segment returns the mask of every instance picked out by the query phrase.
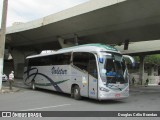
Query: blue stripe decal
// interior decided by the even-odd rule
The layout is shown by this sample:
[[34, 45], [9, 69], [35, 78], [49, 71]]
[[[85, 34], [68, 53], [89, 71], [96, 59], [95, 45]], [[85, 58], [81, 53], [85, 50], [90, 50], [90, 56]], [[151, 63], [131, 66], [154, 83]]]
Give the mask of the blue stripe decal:
[[[40, 75], [44, 77], [49, 81], [50, 81], [50, 82], [56, 90], [56, 91], [63, 92], [59, 86], [56, 84], [60, 84], [53, 81], [53, 80], [44, 74], [40, 73], [39, 73], [37, 68], [33, 68], [29, 67], [26, 69], [28, 70], [23, 73], [28, 75], [27, 76], [25, 80], [26, 83], [27, 79], [29, 79], [32, 75], [34, 80], [38, 74], [39, 75]], [[35, 73], [29, 74], [31, 70], [32, 71], [33, 70], [36, 70]], [[65, 81], [66, 81], [66, 80], [65, 79]], [[61, 81], [61, 83], [62, 83], [62, 82]]]

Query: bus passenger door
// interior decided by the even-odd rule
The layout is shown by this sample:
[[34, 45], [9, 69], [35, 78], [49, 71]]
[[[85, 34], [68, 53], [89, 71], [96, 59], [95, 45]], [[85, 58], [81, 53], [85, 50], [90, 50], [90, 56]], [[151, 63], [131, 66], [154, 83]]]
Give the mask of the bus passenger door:
[[88, 80], [88, 70], [87, 72], [88, 68], [89, 58], [89, 53], [85, 52], [74, 52], [73, 55], [73, 61], [71, 70], [72, 78], [71, 77], [72, 81], [72, 84], [77, 84], [79, 86], [80, 90], [80, 92], [81, 96], [88, 97], [89, 97], [88, 92], [89, 81]]
[[81, 70], [75, 66], [72, 66], [72, 74], [75, 74], [73, 75], [72, 76], [71, 81], [72, 79], [72, 84], [75, 84], [79, 86], [80, 90], [80, 95], [86, 97], [88, 97], [88, 73], [82, 70]]
[[95, 55], [90, 53], [89, 58], [89, 64], [88, 68], [89, 76], [89, 92], [88, 90], [89, 94], [89, 98], [98, 99], [98, 74], [96, 60]]

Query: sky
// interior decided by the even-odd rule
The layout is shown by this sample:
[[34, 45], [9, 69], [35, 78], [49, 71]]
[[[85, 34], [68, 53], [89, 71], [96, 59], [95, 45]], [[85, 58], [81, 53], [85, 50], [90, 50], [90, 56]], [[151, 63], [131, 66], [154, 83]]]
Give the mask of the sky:
[[[8, 6], [7, 23], [7, 27], [12, 26], [13, 23], [16, 22], [25, 22], [23, 23], [30, 21], [38, 19], [51, 14], [56, 13], [60, 11], [64, 10], [68, 8], [70, 8], [79, 4], [89, 1], [90, 0], [8, 0]], [[1, 26], [2, 8], [3, 0], [0, 0], [0, 26]]]

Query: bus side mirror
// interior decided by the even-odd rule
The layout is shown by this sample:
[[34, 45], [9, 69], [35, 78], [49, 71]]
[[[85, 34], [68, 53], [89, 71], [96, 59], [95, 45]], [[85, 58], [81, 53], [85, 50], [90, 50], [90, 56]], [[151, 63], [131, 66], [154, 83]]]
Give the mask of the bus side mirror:
[[132, 67], [135, 67], [135, 62], [134, 58], [128, 55], [123, 55], [123, 57], [129, 59], [131, 62], [132, 63]]

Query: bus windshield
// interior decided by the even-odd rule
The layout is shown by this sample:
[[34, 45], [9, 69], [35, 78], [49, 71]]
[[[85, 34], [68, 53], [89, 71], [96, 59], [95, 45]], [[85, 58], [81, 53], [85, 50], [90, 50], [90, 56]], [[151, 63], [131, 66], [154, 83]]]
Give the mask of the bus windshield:
[[126, 69], [125, 60], [124, 60], [122, 55], [117, 53], [107, 53], [103, 52], [102, 54], [101, 52], [101, 56], [102, 57], [98, 58], [102, 60], [99, 60], [100, 74], [102, 81], [106, 84], [113, 83], [117, 83], [121, 84], [126, 83], [128, 82], [127, 78]]

